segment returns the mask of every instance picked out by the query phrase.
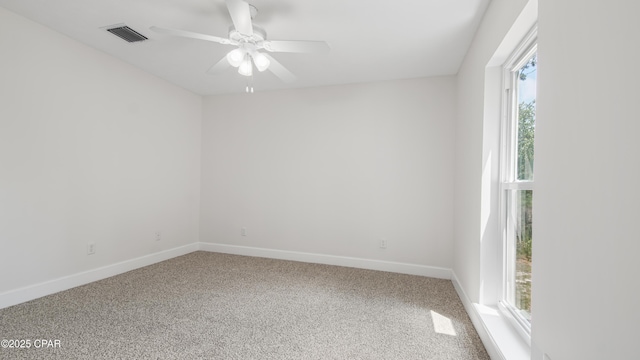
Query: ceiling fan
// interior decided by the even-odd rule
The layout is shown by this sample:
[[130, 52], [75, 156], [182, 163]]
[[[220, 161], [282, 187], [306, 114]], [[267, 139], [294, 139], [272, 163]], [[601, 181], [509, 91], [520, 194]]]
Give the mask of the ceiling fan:
[[177, 36], [214, 42], [225, 45], [230, 45], [236, 47], [207, 71], [211, 73], [216, 73], [224, 70], [230, 66], [237, 68], [240, 75], [252, 77], [254, 67], [261, 72], [268, 69], [284, 82], [293, 82], [297, 77], [266, 52], [311, 53], [321, 53], [330, 51], [329, 45], [323, 41], [285, 40], [267, 40], [267, 35], [264, 29], [252, 24], [252, 20], [257, 13], [257, 9], [243, 0], [225, 0], [233, 24], [229, 29], [228, 38], [224, 38], [215, 36], [182, 30], [165, 28], [154, 26], [149, 28], [155, 32]]

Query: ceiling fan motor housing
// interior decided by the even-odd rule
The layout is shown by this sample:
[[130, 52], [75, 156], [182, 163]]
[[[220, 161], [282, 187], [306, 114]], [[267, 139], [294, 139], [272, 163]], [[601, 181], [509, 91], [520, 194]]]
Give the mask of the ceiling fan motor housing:
[[208, 72], [216, 72], [221, 71], [229, 65], [236, 67], [241, 75], [252, 76], [254, 64], [258, 71], [264, 71], [268, 69], [276, 76], [286, 82], [292, 82], [297, 78], [275, 59], [266, 52], [304, 53], [325, 52], [329, 50], [328, 43], [321, 41], [295, 40], [285, 40], [267, 41], [267, 33], [263, 28], [254, 25], [252, 20], [257, 15], [257, 8], [243, 0], [225, 0], [233, 25], [229, 27], [228, 38], [225, 38], [183, 30], [164, 28], [153, 26], [149, 29], [160, 33], [208, 41], [226, 45], [238, 46], [229, 52], [226, 56], [218, 61]]
[[263, 28], [253, 25], [253, 35], [247, 35], [243, 34], [236, 30], [236, 29], [233, 25], [229, 27], [229, 31], [228, 35], [230, 40], [240, 43], [253, 43], [255, 44], [264, 41], [267, 37], [267, 33]]

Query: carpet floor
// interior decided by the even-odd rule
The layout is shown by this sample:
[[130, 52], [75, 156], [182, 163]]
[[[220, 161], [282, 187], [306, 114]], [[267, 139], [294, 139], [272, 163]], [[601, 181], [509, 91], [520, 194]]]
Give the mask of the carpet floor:
[[489, 358], [451, 282], [447, 280], [369, 270], [204, 252], [196, 252], [82, 286], [0, 310], [0, 339], [31, 339], [30, 348], [0, 348], [0, 359], [413, 359], [444, 359], [457, 360]]

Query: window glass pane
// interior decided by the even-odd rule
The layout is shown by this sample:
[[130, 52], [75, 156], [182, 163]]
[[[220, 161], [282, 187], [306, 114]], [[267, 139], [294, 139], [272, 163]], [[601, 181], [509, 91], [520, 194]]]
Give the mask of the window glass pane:
[[532, 313], [531, 305], [532, 235], [532, 211], [534, 176], [534, 143], [536, 119], [537, 65], [536, 44], [531, 42], [527, 48], [523, 47], [512, 55], [513, 62], [505, 63], [505, 102], [504, 109], [508, 110], [503, 125], [503, 134], [505, 142], [502, 146], [501, 175], [503, 188], [501, 206], [504, 247], [504, 290], [502, 303], [514, 317], [519, 327], [526, 333], [530, 333]]
[[532, 190], [508, 190], [506, 195], [508, 217], [507, 222], [507, 240], [508, 244], [507, 255], [508, 256], [507, 263], [509, 268], [508, 302], [517, 309], [522, 317], [527, 320], [531, 321], [531, 283], [532, 245]]
[[534, 54], [518, 71], [518, 89], [517, 94], [518, 112], [517, 117], [518, 121], [517, 125], [516, 172], [516, 180], [533, 180], [534, 146], [534, 139], [536, 104], [537, 59], [537, 55]]

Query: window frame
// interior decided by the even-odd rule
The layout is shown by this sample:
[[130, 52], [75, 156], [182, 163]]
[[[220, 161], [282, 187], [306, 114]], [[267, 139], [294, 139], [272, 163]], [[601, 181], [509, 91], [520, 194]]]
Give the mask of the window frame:
[[511, 246], [508, 242], [508, 234], [509, 230], [507, 212], [509, 206], [507, 192], [515, 190], [534, 190], [534, 180], [517, 180], [517, 160], [518, 94], [518, 71], [537, 51], [537, 26], [534, 26], [527, 34], [504, 63], [502, 72], [503, 82], [500, 144], [499, 189], [500, 229], [502, 249], [502, 291], [498, 305], [502, 313], [530, 346], [531, 336], [531, 323], [521, 315], [515, 306], [508, 302], [509, 290], [514, 287], [510, 283], [513, 278], [510, 262], [514, 255], [515, 246]]

